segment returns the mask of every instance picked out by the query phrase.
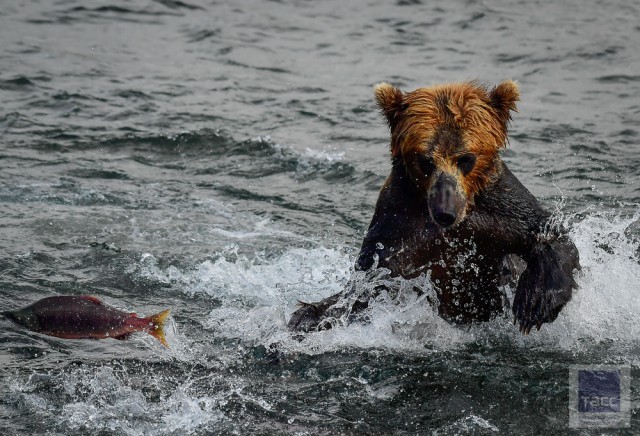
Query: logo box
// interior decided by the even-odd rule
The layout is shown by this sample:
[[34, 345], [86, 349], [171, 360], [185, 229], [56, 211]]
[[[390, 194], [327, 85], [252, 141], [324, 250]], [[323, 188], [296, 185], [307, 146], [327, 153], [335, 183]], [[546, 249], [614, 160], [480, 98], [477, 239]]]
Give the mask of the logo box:
[[573, 428], [617, 428], [630, 426], [630, 366], [602, 365], [571, 365], [570, 370], [569, 425]]

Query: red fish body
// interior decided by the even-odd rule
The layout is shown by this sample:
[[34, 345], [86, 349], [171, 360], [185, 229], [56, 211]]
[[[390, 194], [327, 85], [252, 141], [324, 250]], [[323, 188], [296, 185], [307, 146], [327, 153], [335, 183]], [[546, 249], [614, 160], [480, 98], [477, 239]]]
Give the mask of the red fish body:
[[16, 323], [30, 330], [55, 337], [70, 339], [81, 339], [90, 338], [97, 339], [106, 338], [125, 339], [134, 332], [146, 332], [157, 338], [164, 346], [168, 347], [164, 333], [164, 324], [171, 310], [166, 310], [150, 317], [139, 318], [135, 313], [128, 313], [106, 305], [96, 297], [90, 296], [54, 296], [45, 298], [21, 309], [13, 311], [1, 312], [4, 316]]

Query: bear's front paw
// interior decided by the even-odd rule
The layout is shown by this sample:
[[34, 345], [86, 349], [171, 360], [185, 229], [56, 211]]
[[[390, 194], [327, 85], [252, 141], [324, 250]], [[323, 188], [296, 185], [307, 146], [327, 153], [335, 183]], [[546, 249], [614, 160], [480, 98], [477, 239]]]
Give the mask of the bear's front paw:
[[528, 335], [534, 325], [539, 330], [542, 324], [554, 322], [563, 306], [571, 299], [572, 291], [576, 286], [572, 274], [574, 269], [579, 268], [579, 263], [577, 251], [571, 242], [565, 239], [541, 244], [535, 247], [527, 263], [527, 267], [519, 279], [514, 299], [512, 310], [515, 318], [514, 323], [519, 323], [519, 329], [523, 333]]
[[533, 289], [519, 289], [515, 296], [512, 309], [514, 316], [514, 324], [519, 324], [519, 329], [523, 334], [528, 335], [534, 326], [539, 331], [543, 323], [549, 323], [555, 320], [567, 300], [566, 298], [558, 299], [558, 292], [550, 291], [535, 288]]
[[307, 303], [299, 302], [300, 307], [293, 313], [287, 325], [290, 330], [302, 332], [309, 332], [317, 329], [322, 319], [323, 310], [318, 305]]

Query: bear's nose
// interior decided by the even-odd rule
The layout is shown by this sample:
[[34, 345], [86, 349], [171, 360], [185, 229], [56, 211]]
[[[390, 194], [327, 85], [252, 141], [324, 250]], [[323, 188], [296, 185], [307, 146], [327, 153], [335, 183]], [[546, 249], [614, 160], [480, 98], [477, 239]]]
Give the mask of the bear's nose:
[[448, 228], [454, 224], [461, 206], [461, 200], [456, 191], [456, 180], [452, 177], [446, 174], [441, 174], [432, 189], [429, 196], [429, 206], [432, 217], [436, 224], [444, 228]]
[[452, 214], [444, 212], [439, 212], [441, 213], [435, 213], [433, 218], [437, 223], [438, 224], [443, 227], [448, 227], [452, 225], [455, 221], [456, 217]]

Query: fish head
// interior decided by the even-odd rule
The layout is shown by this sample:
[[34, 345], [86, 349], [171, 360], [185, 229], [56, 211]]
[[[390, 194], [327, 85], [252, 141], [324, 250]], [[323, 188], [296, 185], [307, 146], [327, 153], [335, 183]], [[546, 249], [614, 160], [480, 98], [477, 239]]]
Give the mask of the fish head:
[[36, 331], [39, 330], [40, 326], [37, 317], [32, 308], [29, 307], [13, 311], [7, 311], [0, 313], [4, 316], [15, 323], [20, 325], [28, 329]]

